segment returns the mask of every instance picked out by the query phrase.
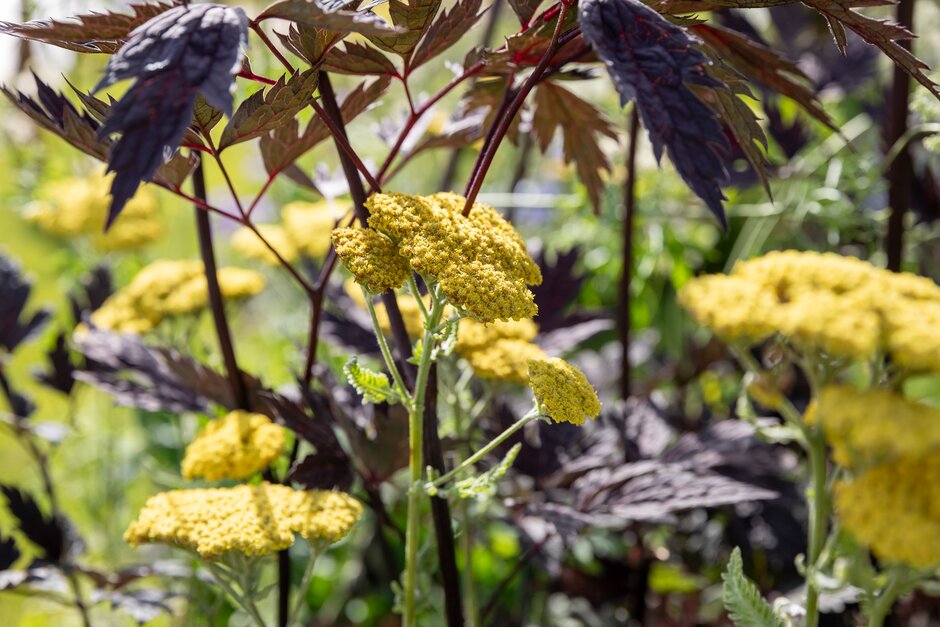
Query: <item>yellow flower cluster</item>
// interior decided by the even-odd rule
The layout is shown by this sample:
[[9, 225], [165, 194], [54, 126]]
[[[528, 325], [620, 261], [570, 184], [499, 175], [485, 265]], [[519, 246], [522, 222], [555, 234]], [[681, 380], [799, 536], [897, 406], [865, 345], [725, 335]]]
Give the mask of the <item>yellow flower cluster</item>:
[[883, 561], [902, 562], [918, 568], [934, 567], [940, 564], [940, 456], [931, 454], [919, 457], [904, 457], [876, 466], [847, 482], [839, 482], [835, 487], [835, 502], [837, 513], [845, 528], [866, 545]]
[[[206, 307], [208, 300], [208, 291], [202, 262], [187, 260], [158, 260], [143, 268], [134, 278], [129, 285], [111, 296], [90, 318], [97, 327], [120, 332], [144, 333], [151, 330], [167, 317], [192, 313]], [[236, 268], [222, 268], [217, 272], [223, 297], [232, 299], [253, 296], [264, 288], [264, 278], [255, 271]]]
[[379, 293], [400, 288], [412, 273], [407, 259], [400, 255], [396, 246], [385, 236], [371, 229], [351, 228], [338, 228], [333, 231], [332, 237], [337, 256], [342, 260], [358, 282], [374, 293]]
[[525, 383], [528, 379], [529, 360], [545, 359], [547, 356], [542, 349], [532, 342], [537, 335], [538, 327], [531, 319], [490, 322], [483, 323], [470, 319], [464, 319], [459, 324], [456, 348], [457, 352], [466, 359], [478, 376], [487, 379], [520, 383]]
[[28, 207], [25, 217], [48, 233], [62, 237], [90, 236], [95, 247], [104, 251], [134, 249], [148, 244], [160, 238], [165, 230], [158, 217], [157, 199], [148, 187], [141, 187], [105, 234], [104, 226], [110, 202], [108, 197], [109, 177], [98, 174], [86, 178], [72, 178], [60, 179], [42, 186], [37, 192], [37, 200]]
[[224, 417], [210, 421], [187, 448], [182, 463], [182, 472], [185, 479], [202, 478], [209, 481], [225, 479], [244, 479], [265, 468], [278, 458], [283, 450], [285, 442], [284, 429], [264, 415], [237, 410], [231, 412]]
[[528, 380], [540, 407], [544, 409], [545, 413], [557, 422], [565, 421], [576, 425], [583, 424], [586, 417], [595, 418], [600, 414], [601, 404], [594, 389], [580, 370], [561, 359], [555, 358], [529, 360], [528, 366]]
[[224, 488], [177, 490], [161, 493], [151, 497], [123, 537], [132, 547], [145, 543], [162, 543], [193, 550], [206, 559], [215, 560], [230, 552], [239, 552], [251, 557], [266, 555], [289, 547], [294, 542], [294, 534], [299, 534], [311, 542], [333, 543], [344, 537], [360, 517], [362, 509], [358, 501], [343, 493], [324, 491], [296, 491], [288, 486], [264, 483]]
[[265, 264], [274, 266], [280, 263], [277, 256], [264, 242], [269, 243], [286, 262], [293, 262], [299, 257], [299, 250], [287, 231], [283, 226], [275, 224], [262, 224], [256, 226], [261, 237], [247, 227], [242, 227], [233, 234], [231, 242], [233, 248], [247, 258], [255, 260]]
[[698, 321], [728, 341], [754, 343], [777, 333], [793, 340], [799, 347], [820, 349], [836, 357], [866, 359], [881, 351], [890, 354], [895, 364], [911, 370], [940, 371], [940, 336], [934, 332], [940, 322], [940, 288], [930, 280], [905, 273], [892, 273], [857, 259], [828, 253], [781, 251], [737, 264], [730, 275], [711, 275], [692, 280], [680, 292], [680, 302]]
[[[474, 319], [485, 321], [531, 318], [538, 312], [532, 295], [527, 286], [541, 283], [540, 269], [528, 255], [522, 237], [494, 209], [476, 203], [467, 218], [462, 215], [465, 198], [451, 193], [439, 193], [431, 196], [396, 194], [376, 194], [369, 199], [367, 206], [371, 212], [369, 223], [371, 228], [389, 237], [398, 246], [398, 251], [418, 273], [436, 278], [449, 302], [468, 311]], [[349, 266], [350, 258], [343, 258]]]
[[834, 460], [843, 467], [857, 470], [900, 457], [914, 457], [940, 452], [940, 410], [908, 400], [899, 394], [889, 390], [860, 391], [845, 386], [829, 386], [821, 392], [815, 412], [819, 419], [827, 439], [832, 446]]
[[[302, 201], [296, 201], [283, 206], [281, 210], [282, 223], [255, 225], [261, 235], [278, 253], [285, 261], [294, 262], [302, 253], [313, 258], [321, 258], [329, 252], [331, 241], [331, 233], [338, 219], [349, 212], [349, 207], [335, 207], [328, 202], [310, 203]], [[277, 257], [251, 229], [242, 226], [233, 236], [231, 242], [234, 249], [246, 257], [273, 266], [280, 263]]]

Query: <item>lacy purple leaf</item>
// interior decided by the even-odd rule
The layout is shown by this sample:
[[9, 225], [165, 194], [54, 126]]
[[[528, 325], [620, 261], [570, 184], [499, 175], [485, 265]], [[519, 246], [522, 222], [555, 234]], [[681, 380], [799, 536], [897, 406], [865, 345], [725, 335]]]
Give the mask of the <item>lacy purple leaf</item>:
[[207, 102], [231, 117], [234, 77], [241, 66], [242, 51], [247, 46], [247, 17], [241, 9], [212, 4], [201, 4], [188, 7], [182, 6], [166, 11], [132, 31], [126, 44], [110, 59], [105, 75], [94, 91], [100, 90], [118, 81], [132, 78], [136, 81], [124, 97], [115, 104], [99, 133], [100, 138], [119, 131], [121, 135], [110, 151], [108, 170], [116, 173], [111, 189], [112, 200], [106, 228], [114, 221], [142, 181], [150, 180], [160, 166], [179, 146], [191, 121], [197, 94], [201, 94]]
[[686, 29], [673, 24], [637, 0], [581, 0], [579, 14], [583, 35], [606, 65], [623, 103], [634, 99], [658, 160], [665, 148], [683, 180], [706, 204], [724, 226], [725, 220], [722, 202], [725, 198], [719, 187], [729, 179], [725, 165], [728, 143], [716, 114], [689, 89], [687, 83], [719, 87], [719, 82], [707, 75], [705, 69], [710, 61], [697, 47]]

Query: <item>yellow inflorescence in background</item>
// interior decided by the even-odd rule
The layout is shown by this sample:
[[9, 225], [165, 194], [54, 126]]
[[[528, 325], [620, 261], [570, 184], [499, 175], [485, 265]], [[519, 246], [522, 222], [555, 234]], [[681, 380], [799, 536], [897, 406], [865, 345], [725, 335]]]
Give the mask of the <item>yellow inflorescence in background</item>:
[[206, 559], [215, 560], [230, 552], [239, 552], [251, 557], [266, 555], [290, 547], [297, 533], [311, 542], [332, 543], [344, 537], [360, 517], [362, 510], [360, 502], [343, 493], [324, 491], [297, 491], [288, 486], [263, 483], [259, 485], [241, 485], [229, 488], [178, 490], [161, 493], [151, 497], [125, 533], [125, 541], [134, 546], [146, 543], [162, 543], [193, 550]]
[[[128, 286], [115, 293], [92, 315], [91, 320], [96, 326], [113, 331], [141, 333], [151, 330], [167, 317], [192, 313], [206, 307], [208, 300], [208, 291], [202, 262], [187, 260], [158, 260], [143, 268], [134, 278]], [[254, 296], [264, 288], [264, 278], [256, 272], [237, 268], [222, 268], [217, 272], [223, 297], [232, 299]]]
[[541, 348], [532, 342], [538, 333], [538, 325], [532, 320], [517, 320], [483, 323], [470, 319], [464, 319], [459, 324], [456, 351], [466, 359], [478, 376], [493, 380], [524, 383], [528, 380], [528, 362], [532, 359], [543, 359], [548, 357]]
[[822, 350], [834, 357], [868, 360], [880, 351], [889, 354], [897, 365], [912, 370], [940, 371], [940, 336], [934, 331], [940, 320], [940, 288], [930, 280], [909, 274], [888, 272], [858, 259], [828, 253], [781, 251], [737, 264], [730, 275], [711, 275], [692, 280], [680, 292], [680, 301], [699, 322], [727, 341], [755, 343], [777, 333], [794, 341], [799, 347]]
[[[282, 259], [288, 262], [293, 262], [302, 254], [317, 259], [324, 257], [329, 251], [331, 243], [331, 233], [338, 220], [349, 212], [349, 207], [331, 204], [325, 201], [314, 203], [295, 201], [283, 206], [281, 210], [282, 222], [278, 224], [258, 224], [256, 227], [266, 242], [275, 249]], [[243, 227], [234, 233], [231, 241], [233, 248], [245, 257], [273, 266], [280, 264], [278, 258], [264, 242], [249, 228]]]
[[47, 183], [36, 191], [37, 200], [29, 205], [25, 217], [48, 233], [61, 237], [89, 236], [94, 246], [101, 250], [127, 250], [141, 247], [161, 238], [165, 230], [158, 217], [158, 208], [155, 196], [147, 186], [141, 187], [106, 233], [104, 227], [110, 201], [108, 195], [110, 178], [99, 173], [85, 178], [66, 178]]
[[528, 377], [529, 383], [539, 404], [551, 418], [557, 422], [565, 421], [576, 425], [583, 424], [587, 417], [595, 418], [600, 414], [601, 404], [594, 389], [580, 370], [561, 359], [555, 358], [529, 360]]
[[[394, 194], [376, 194], [369, 199], [367, 206], [371, 212], [369, 227], [388, 236], [397, 246], [400, 253], [417, 273], [437, 278], [448, 302], [467, 310], [474, 319], [485, 321], [532, 318], [537, 312], [533, 296], [527, 286], [540, 284], [541, 278], [539, 268], [527, 253], [524, 242], [515, 229], [492, 208], [475, 204], [468, 218], [461, 215], [465, 199], [449, 192], [429, 196]], [[349, 266], [351, 258], [343, 259]]]
[[918, 568], [934, 567], [940, 564], [940, 458], [935, 453], [918, 457], [901, 457], [889, 462], [877, 465], [851, 480], [838, 482], [835, 488], [835, 506], [841, 522], [856, 538], [869, 547], [882, 560], [890, 562], [902, 562]]
[[846, 386], [828, 386], [821, 392], [815, 413], [819, 418], [826, 437], [833, 449], [833, 459], [844, 468], [861, 469], [900, 457], [917, 457], [940, 451], [940, 410], [926, 405], [908, 400], [898, 393], [890, 390], [860, 391]]
[[187, 448], [182, 463], [182, 472], [185, 479], [203, 478], [209, 482], [224, 479], [245, 479], [269, 466], [283, 451], [285, 440], [284, 429], [263, 415], [238, 410], [209, 422]]

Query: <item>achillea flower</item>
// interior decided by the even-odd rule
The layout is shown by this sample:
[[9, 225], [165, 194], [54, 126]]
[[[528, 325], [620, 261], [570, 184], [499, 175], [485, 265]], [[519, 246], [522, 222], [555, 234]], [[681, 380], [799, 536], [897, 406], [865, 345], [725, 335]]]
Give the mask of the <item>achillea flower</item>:
[[[241, 227], [232, 236], [231, 243], [233, 248], [246, 257], [273, 266], [281, 264], [278, 258], [252, 230], [246, 227]], [[277, 252], [285, 261], [294, 262], [299, 256], [298, 248], [284, 227], [276, 224], [264, 224], [256, 226], [261, 235]]]
[[815, 413], [821, 423], [827, 439], [832, 446], [834, 460], [843, 467], [858, 469], [872, 466], [899, 457], [912, 458], [940, 452], [940, 410], [906, 399], [898, 393], [888, 390], [861, 391], [845, 386], [830, 386], [822, 390]]
[[377, 232], [370, 229], [352, 228], [338, 228], [333, 231], [333, 241], [336, 253], [353, 275], [356, 281], [374, 293], [380, 293], [401, 287], [412, 273], [407, 259], [400, 255], [398, 249], [388, 238]]
[[90, 235], [93, 246], [101, 250], [127, 250], [142, 247], [162, 237], [164, 229], [157, 215], [157, 200], [147, 187], [140, 188], [108, 231], [104, 233], [104, 226], [109, 204], [108, 193], [109, 177], [96, 174], [85, 178], [67, 178], [46, 184], [37, 191], [37, 200], [27, 208], [26, 218], [50, 234], [68, 238]]
[[151, 497], [124, 535], [125, 541], [134, 546], [146, 543], [162, 543], [195, 551], [204, 559], [215, 560], [230, 552], [239, 552], [251, 557], [266, 555], [289, 547], [294, 542], [294, 534], [299, 534], [311, 542], [332, 543], [347, 535], [360, 516], [362, 509], [360, 503], [344, 493], [324, 491], [296, 491], [288, 486], [264, 483], [257, 485], [241, 485], [231, 488], [177, 490], [161, 493]]
[[908, 274], [889, 272], [857, 259], [826, 253], [782, 251], [737, 264], [731, 274], [700, 277], [688, 283], [680, 293], [680, 301], [699, 322], [727, 341], [755, 343], [777, 333], [793, 341], [798, 348], [822, 350], [832, 356], [853, 359], [868, 359], [882, 351], [890, 355], [895, 363], [910, 370], [940, 371], [940, 337], [934, 331], [940, 320], [940, 288], [930, 280]]
[[465, 198], [449, 193], [441, 193], [429, 196], [414, 196], [402, 194], [375, 194], [369, 200], [367, 205], [371, 212], [369, 226], [388, 236], [398, 245], [400, 252], [417, 272], [436, 278], [449, 302], [468, 311], [472, 318], [483, 321], [532, 318], [537, 312], [533, 296], [527, 286], [541, 283], [540, 270], [527, 253], [524, 242], [514, 228], [492, 208], [476, 203], [467, 218], [461, 214]]
[[281, 212], [283, 227], [296, 248], [312, 258], [320, 258], [328, 254], [331, 244], [331, 233], [337, 221], [350, 212], [351, 207], [340, 205], [333, 205], [327, 202], [311, 203], [300, 201], [296, 201], [282, 207]]
[[221, 418], [215, 419], [208, 423], [187, 448], [182, 464], [182, 472], [185, 479], [203, 478], [209, 482], [224, 479], [244, 479], [265, 468], [278, 458], [283, 450], [285, 442], [284, 429], [272, 422], [264, 415], [240, 411], [234, 411]]
[[600, 414], [601, 404], [595, 390], [580, 370], [561, 359], [555, 358], [529, 360], [528, 365], [528, 380], [538, 403], [552, 419], [558, 422], [566, 421], [576, 425], [584, 423], [586, 417], [595, 418]]
[[529, 365], [530, 360], [540, 360], [547, 359], [548, 355], [537, 345], [528, 341], [515, 339], [501, 339], [488, 346], [484, 347], [462, 354], [468, 362], [477, 376], [486, 379], [516, 383], [526, 383], [528, 379]]
[[530, 359], [544, 359], [548, 357], [541, 348], [532, 343], [538, 332], [538, 325], [531, 320], [526, 319], [483, 323], [470, 319], [464, 319], [459, 324], [456, 351], [466, 359], [478, 376], [492, 380], [525, 383], [528, 379], [528, 363]]
[[[141, 333], [150, 331], [168, 316], [188, 314], [204, 308], [209, 300], [202, 262], [186, 260], [159, 260], [143, 268], [126, 287], [113, 294], [90, 318], [96, 326], [113, 331]], [[235, 268], [221, 268], [218, 272], [220, 287], [224, 298], [241, 298], [255, 295], [264, 288], [264, 278], [254, 271]]]
[[940, 565], [940, 458], [935, 453], [920, 457], [904, 457], [873, 467], [852, 480], [840, 482], [835, 486], [835, 503], [837, 514], [844, 527], [876, 554], [882, 561], [906, 563], [916, 568], [928, 568]]

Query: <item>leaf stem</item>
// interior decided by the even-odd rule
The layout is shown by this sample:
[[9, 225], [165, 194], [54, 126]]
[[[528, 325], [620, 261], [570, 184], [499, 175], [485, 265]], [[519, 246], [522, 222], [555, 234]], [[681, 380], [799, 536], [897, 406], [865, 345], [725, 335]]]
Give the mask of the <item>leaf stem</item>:
[[547, 416], [540, 414], [537, 410], [533, 410], [518, 420], [487, 444], [449, 472], [433, 481], [425, 484], [425, 489], [433, 492], [464, 471], [470, 468], [494, 450], [515, 433], [534, 420], [539, 419], [547, 419]]
[[559, 48], [559, 41], [566, 16], [571, 7], [566, 3], [562, 3], [555, 28], [549, 45], [538, 64], [518, 92], [499, 122], [492, 140], [479, 155], [475, 175], [470, 182], [465, 195], [467, 199], [463, 211], [464, 216], [468, 215], [481, 188], [483, 181], [499, 147], [514, 118], [524, 103], [528, 95], [539, 81]]
[[353, 162], [358, 170], [363, 176], [369, 184], [373, 193], [381, 193], [381, 187], [352, 147], [344, 131], [337, 126], [332, 117], [328, 115], [316, 100], [311, 100], [311, 106], [324, 122], [330, 131], [337, 145]]
[[390, 348], [388, 344], [383, 331], [379, 323], [375, 307], [372, 301], [372, 295], [365, 287], [361, 287], [364, 299], [371, 318], [374, 332], [387, 368], [390, 372], [395, 383], [395, 388], [403, 402], [408, 404], [409, 410], [414, 401], [409, 401], [409, 394], [408, 389], [398, 368], [395, 362]]

